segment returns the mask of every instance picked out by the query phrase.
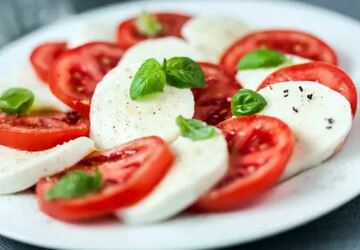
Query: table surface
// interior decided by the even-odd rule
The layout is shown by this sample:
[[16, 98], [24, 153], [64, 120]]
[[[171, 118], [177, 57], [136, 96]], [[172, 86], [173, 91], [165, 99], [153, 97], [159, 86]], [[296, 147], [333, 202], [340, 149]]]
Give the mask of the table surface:
[[[227, 250], [239, 249], [250, 250], [342, 250], [347, 250], [360, 249], [360, 212], [360, 196], [351, 202], [323, 217], [308, 224], [274, 237], [269, 238], [252, 243], [225, 249]], [[76, 13], [114, 2], [119, 2], [119, 0], [64, 0], [60, 1], [42, 0], [1, 0], [0, 5], [0, 48], [7, 43], [39, 27], [70, 14]], [[360, 1], [356, 0], [303, 0], [300, 2], [305, 2], [334, 10], [360, 20]], [[40, 248], [17, 242], [0, 236], [0, 250], [40, 250]], [[47, 13], [43, 16], [41, 13]]]

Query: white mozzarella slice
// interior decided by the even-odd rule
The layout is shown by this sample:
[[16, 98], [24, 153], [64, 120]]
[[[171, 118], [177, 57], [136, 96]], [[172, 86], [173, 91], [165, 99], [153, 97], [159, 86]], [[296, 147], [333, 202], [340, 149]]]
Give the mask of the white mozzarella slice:
[[190, 19], [183, 27], [182, 30], [182, 35], [188, 42], [196, 47], [202, 51], [209, 57], [211, 61], [217, 63], [219, 60], [222, 54], [230, 45], [250, 31], [249, 26], [238, 20], [226, 17], [214, 16], [201, 16]]
[[228, 160], [227, 143], [219, 130], [219, 135], [210, 139], [199, 141], [194, 141], [180, 136], [171, 146], [176, 158], [172, 167], [160, 183], [148, 196], [138, 203], [127, 209], [118, 211], [117, 216], [126, 223], [135, 224], [142, 224], [158, 222], [169, 218], [184, 210], [191, 205], [201, 196], [211, 188], [225, 175], [228, 164]]
[[155, 135], [159, 136], [168, 142], [174, 141], [180, 132], [175, 122], [176, 116], [181, 115], [187, 118], [191, 118], [194, 113], [194, 100], [191, 90], [187, 89], [182, 89], [166, 86], [163, 92], [142, 100], [132, 101], [129, 95], [129, 92], [133, 75], [130, 71], [117, 68], [105, 76], [103, 80], [98, 84], [92, 99], [90, 115], [91, 127], [90, 135], [100, 149], [106, 149], [129, 141], [137, 138], [151, 135]]
[[31, 109], [34, 110], [45, 110], [43, 109], [56, 110], [66, 112], [72, 110], [64, 104], [53, 95], [49, 88], [47, 84], [41, 82], [37, 79], [35, 74], [32, 70], [29, 65], [22, 67], [18, 66], [22, 69], [21, 70], [20, 72], [18, 68], [11, 70], [7, 76], [2, 76], [0, 79], [0, 94], [9, 88], [16, 87], [20, 87], [27, 88], [32, 91], [35, 96], [35, 100], [34, 104]]
[[91, 42], [97, 41], [116, 42], [116, 32], [119, 21], [116, 19], [110, 18], [105, 19], [95, 20], [80, 23], [76, 29], [77, 30], [74, 35], [69, 41], [69, 47], [75, 47]]
[[95, 149], [93, 141], [86, 137], [81, 137], [68, 142], [45, 151], [32, 152], [13, 149], [4, 146], [0, 146], [0, 194], [8, 194], [22, 191], [34, 185], [42, 178], [56, 174], [74, 165]]
[[128, 69], [132, 71], [137, 70], [141, 65], [144, 61], [150, 58], [156, 58], [161, 64], [164, 59], [168, 59], [172, 57], [188, 57], [196, 61], [206, 61], [207, 57], [194, 47], [190, 45], [183, 40], [178, 38], [172, 37], [165, 37], [167, 38], [150, 39], [139, 43], [135, 45], [126, 51], [119, 63], [117, 67]]
[[277, 67], [266, 68], [262, 69], [257, 69], [239, 70], [237, 73], [236, 77], [237, 81], [241, 84], [243, 88], [254, 90], [258, 90], [257, 89], [264, 80], [271, 74], [281, 68], [287, 67], [288, 66], [310, 62], [310, 60], [308, 59], [293, 55], [286, 55], [288, 62], [284, 64]]
[[267, 87], [259, 91], [259, 94], [263, 96], [267, 101], [267, 105], [261, 114], [272, 116], [278, 118], [286, 123], [294, 133], [296, 141], [292, 157], [289, 162], [283, 175], [282, 179], [288, 178], [323, 162], [336, 152], [337, 148], [341, 146], [351, 128], [352, 122], [352, 117], [350, 104], [344, 96], [321, 84], [314, 82], [298, 81], [300, 82], [290, 82], [278, 83]]

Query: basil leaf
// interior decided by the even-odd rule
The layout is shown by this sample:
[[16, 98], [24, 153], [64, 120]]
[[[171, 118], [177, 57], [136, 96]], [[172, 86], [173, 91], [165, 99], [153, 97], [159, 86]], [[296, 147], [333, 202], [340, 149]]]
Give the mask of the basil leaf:
[[145, 36], [148, 37], [155, 37], [159, 35], [163, 30], [163, 28], [162, 24], [158, 21], [154, 15], [151, 15], [147, 12], [142, 12], [135, 21], [135, 26], [137, 30], [140, 34]]
[[216, 136], [218, 133], [214, 127], [206, 124], [206, 123], [199, 120], [193, 119], [187, 119], [180, 115], [175, 119], [177, 124], [180, 129], [181, 133], [182, 136], [185, 137], [189, 138], [195, 141], [208, 139]]
[[48, 200], [62, 198], [67, 198], [82, 197], [88, 194], [94, 193], [98, 191], [103, 185], [103, 181], [101, 172], [97, 169], [94, 176], [86, 172], [81, 170], [77, 170], [69, 172], [58, 181], [56, 185], [49, 190], [46, 194], [45, 198]]
[[135, 75], [132, 81], [130, 89], [130, 96], [132, 100], [137, 100], [144, 97], [155, 93], [162, 92], [165, 86], [166, 82], [166, 77], [161, 65], [157, 60], [152, 58], [145, 61]]
[[25, 113], [30, 109], [34, 102], [35, 97], [33, 93], [29, 90], [25, 88], [11, 88], [3, 92], [3, 93], [0, 97], [0, 108], [2, 112], [13, 114], [21, 114]]
[[167, 83], [172, 86], [179, 88], [197, 88], [205, 86], [205, 79], [204, 74], [200, 66], [196, 62], [189, 58], [185, 57], [174, 57], [168, 60], [164, 60], [163, 67], [166, 75]]
[[240, 70], [253, 69], [265, 68], [274, 67], [278, 66], [287, 62], [287, 58], [282, 54], [276, 51], [268, 49], [259, 49], [248, 53], [244, 55], [241, 59], [238, 64], [238, 69]]
[[264, 108], [267, 104], [265, 99], [259, 94], [256, 92], [249, 89], [241, 89], [232, 97], [231, 102], [231, 108], [233, 115], [238, 116], [248, 115], [257, 113], [264, 109]]

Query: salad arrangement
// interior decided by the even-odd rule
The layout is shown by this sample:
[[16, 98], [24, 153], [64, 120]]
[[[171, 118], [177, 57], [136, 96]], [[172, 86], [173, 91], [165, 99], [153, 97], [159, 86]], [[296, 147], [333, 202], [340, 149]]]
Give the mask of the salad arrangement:
[[[117, 24], [116, 40], [105, 39], [102, 30], [98, 30], [98, 36], [82, 34], [74, 40], [86, 40], [81, 45], [73, 46], [71, 41], [46, 41], [31, 52], [30, 62], [39, 80], [50, 89], [52, 94], [44, 98], [37, 90], [14, 86], [1, 89], [0, 104], [0, 152], [3, 162], [0, 168], [0, 195], [12, 194], [34, 187], [39, 207], [46, 214], [56, 219], [71, 222], [94, 219], [113, 214], [125, 223], [140, 224], [157, 222], [168, 219], [184, 211], [205, 212], [209, 213], [238, 210], [255, 200], [274, 185], [321, 163], [340, 150], [351, 128], [357, 105], [357, 90], [350, 77], [339, 67], [336, 52], [325, 42], [313, 35], [302, 31], [278, 29], [258, 31], [235, 19], [216, 17], [190, 16], [180, 13], [143, 13]], [[53, 98], [50, 106], [46, 98]]]

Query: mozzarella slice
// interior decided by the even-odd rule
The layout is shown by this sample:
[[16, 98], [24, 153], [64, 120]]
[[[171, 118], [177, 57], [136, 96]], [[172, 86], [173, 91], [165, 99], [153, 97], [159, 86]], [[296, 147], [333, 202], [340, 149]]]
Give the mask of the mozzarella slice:
[[138, 69], [144, 61], [150, 58], [156, 58], [161, 64], [164, 59], [168, 59], [172, 57], [188, 57], [196, 61], [206, 61], [207, 57], [194, 47], [188, 44], [183, 40], [178, 38], [172, 37], [165, 37], [167, 38], [152, 39], [146, 40], [137, 44], [126, 51], [119, 63], [117, 67], [128, 69], [134, 71]]
[[214, 16], [200, 16], [191, 19], [183, 26], [182, 31], [182, 35], [188, 42], [202, 51], [207, 55], [208, 55], [211, 61], [217, 63], [219, 60], [222, 53], [235, 41], [243, 36], [250, 31], [250, 27], [238, 20], [226, 17]]
[[29, 65], [22, 67], [22, 65], [17, 65], [20, 67], [21, 71], [17, 68], [10, 71], [8, 75], [0, 77], [0, 94], [9, 88], [16, 87], [20, 87], [27, 88], [32, 91], [35, 96], [35, 100], [31, 110], [43, 110], [45, 109], [54, 110], [65, 112], [72, 110], [64, 104], [53, 95], [49, 88], [47, 84], [41, 82], [36, 78], [35, 74], [32, 70]]
[[4, 146], [0, 146], [0, 194], [8, 194], [22, 191], [34, 185], [42, 178], [56, 174], [74, 165], [95, 149], [93, 141], [86, 137], [81, 137], [76, 139], [55, 147], [46, 151], [32, 152], [13, 149]]
[[100, 149], [106, 149], [129, 141], [138, 138], [151, 135], [156, 135], [161, 137], [168, 142], [174, 141], [180, 132], [175, 122], [176, 117], [179, 115], [190, 118], [194, 115], [194, 102], [191, 90], [187, 89], [180, 89], [168, 86], [165, 87], [164, 92], [154, 95], [144, 100], [132, 101], [129, 95], [129, 92], [133, 75], [131, 71], [121, 69], [117, 68], [106, 75], [102, 81], [98, 84], [92, 99], [90, 115], [91, 127], [90, 135]]
[[195, 48], [191, 46], [181, 39], [170, 37], [165, 38], [152, 39], [141, 42], [127, 50], [116, 68], [106, 76], [97, 86], [92, 100], [90, 116], [91, 122], [91, 130], [90, 134], [99, 148], [104, 149], [118, 145], [140, 137], [151, 135], [156, 135], [161, 137], [168, 142], [175, 140], [179, 133], [179, 130], [175, 123], [175, 118], [179, 115], [189, 118], [193, 117], [194, 109], [194, 102], [191, 90], [187, 89], [179, 89], [168, 86], [165, 87], [164, 92], [143, 101], [132, 101], [129, 96], [129, 91], [132, 79], [136, 72], [145, 60], [152, 58], [156, 58], [161, 64], [166, 57], [167, 59], [177, 56], [183, 56], [191, 58], [196, 61], [201, 60], [205, 60], [205, 56]]
[[286, 123], [292, 130], [296, 138], [296, 142], [293, 154], [283, 175], [282, 180], [288, 178], [298, 173], [308, 169], [321, 163], [330, 157], [344, 141], [351, 128], [352, 122], [351, 108], [349, 102], [340, 94], [321, 84], [314, 82], [298, 81], [300, 82], [290, 82], [278, 83], [267, 87], [259, 91], [259, 94], [263, 96], [267, 101], [267, 105], [261, 114], [272, 116], [278, 118]]
[[158, 222], [169, 218], [184, 210], [196, 201], [201, 196], [211, 188], [225, 175], [228, 164], [228, 160], [227, 143], [219, 130], [219, 135], [210, 139], [199, 141], [193, 141], [184, 137], [180, 137], [170, 146], [177, 157], [172, 167], [167, 174], [154, 190], [154, 191], [141, 201], [133, 206], [122, 211], [118, 211], [117, 216], [125, 222], [133, 224], [141, 224]]
[[76, 47], [84, 44], [90, 42], [97, 41], [116, 42], [116, 32], [119, 21], [112, 18], [108, 18], [106, 19], [94, 20], [80, 23], [75, 32], [73, 37], [69, 41], [69, 47]]
[[243, 86], [243, 88], [254, 90], [257, 90], [261, 83], [271, 74], [281, 68], [293, 65], [305, 63], [310, 62], [310, 60], [308, 59], [293, 55], [286, 55], [287, 59], [288, 59], [288, 63], [275, 67], [269, 68], [259, 69], [239, 70], [237, 73], [236, 78], [239, 83]]

